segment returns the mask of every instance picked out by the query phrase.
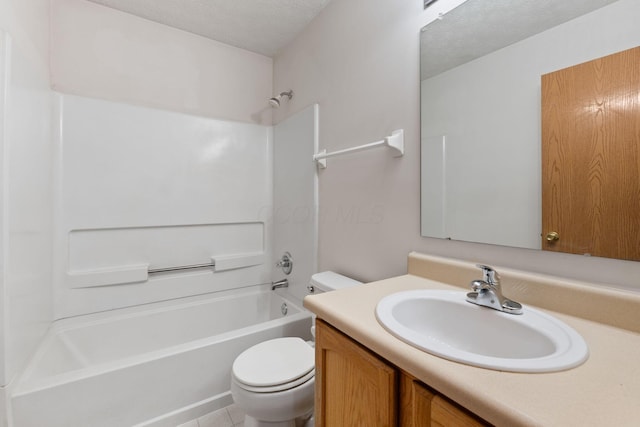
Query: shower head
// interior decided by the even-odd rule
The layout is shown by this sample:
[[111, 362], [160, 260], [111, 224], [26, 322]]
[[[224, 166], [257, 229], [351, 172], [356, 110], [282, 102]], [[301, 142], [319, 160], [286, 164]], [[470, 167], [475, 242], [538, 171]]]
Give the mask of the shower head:
[[288, 91], [282, 92], [278, 95], [269, 99], [269, 103], [272, 107], [277, 108], [279, 107], [281, 102], [282, 98], [286, 96], [290, 100], [293, 96], [293, 92], [294, 91], [290, 90]]
[[276, 96], [269, 99], [269, 103], [272, 107], [277, 108], [280, 106], [280, 101], [281, 97], [280, 96]]

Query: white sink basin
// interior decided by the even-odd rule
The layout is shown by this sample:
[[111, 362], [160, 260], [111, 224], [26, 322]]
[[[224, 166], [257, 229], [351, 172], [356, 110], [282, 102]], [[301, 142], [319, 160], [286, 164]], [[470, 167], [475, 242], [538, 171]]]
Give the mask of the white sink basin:
[[512, 372], [548, 372], [565, 370], [582, 364], [588, 358], [588, 348], [582, 337], [572, 328], [555, 318], [542, 312], [525, 306], [522, 315], [510, 314], [466, 302], [464, 292], [436, 290], [414, 290], [395, 293], [381, 299], [376, 308], [376, 315], [380, 324], [393, 335], [405, 342], [429, 353], [451, 360], [479, 367]]

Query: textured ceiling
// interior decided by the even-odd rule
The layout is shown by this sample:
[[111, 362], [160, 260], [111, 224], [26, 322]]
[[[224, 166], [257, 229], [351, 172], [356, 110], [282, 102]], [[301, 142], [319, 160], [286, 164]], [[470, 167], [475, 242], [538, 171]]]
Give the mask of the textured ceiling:
[[328, 4], [330, 0], [90, 0], [90, 1], [129, 13], [153, 21], [177, 28], [234, 46], [272, 57], [296, 37], [303, 28]]
[[471, 0], [467, 1], [447, 14], [440, 20], [436, 20], [425, 27], [421, 35], [421, 80], [433, 76], [536, 34], [611, 3], [618, 0]]

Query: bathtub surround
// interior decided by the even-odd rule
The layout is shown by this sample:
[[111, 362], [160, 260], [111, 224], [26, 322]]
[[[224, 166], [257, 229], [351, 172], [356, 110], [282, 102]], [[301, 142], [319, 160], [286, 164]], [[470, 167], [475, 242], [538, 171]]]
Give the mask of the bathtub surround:
[[[315, 164], [311, 159], [318, 146], [319, 106], [314, 104], [284, 120], [274, 127], [273, 194], [273, 256], [278, 258], [286, 251], [292, 253], [294, 265], [291, 274], [287, 277], [291, 285], [289, 292], [300, 304], [308, 292], [306, 288], [312, 274], [317, 273], [318, 223], [318, 177]], [[272, 273], [273, 280], [278, 280], [285, 277], [281, 268], [275, 268]]]
[[[285, 277], [274, 261], [286, 250], [294, 255], [294, 269], [289, 277], [290, 291], [299, 303], [304, 296], [309, 277], [315, 272], [317, 221], [316, 169], [310, 158], [316, 147], [318, 107], [312, 106], [275, 127], [278, 144], [273, 158], [271, 127], [210, 119], [82, 97], [56, 94], [59, 130], [55, 139], [56, 224], [54, 281], [56, 298], [55, 319], [185, 296], [271, 282]], [[206, 263], [214, 259], [215, 267], [172, 273], [149, 275], [147, 269]]]
[[[12, 413], [10, 422], [17, 427], [88, 425], [111, 427], [128, 425], [171, 426], [190, 420], [230, 404], [229, 377], [232, 362], [240, 352], [259, 342], [284, 336], [297, 336], [310, 340], [311, 316], [297, 307], [307, 292], [308, 279], [314, 271], [317, 229], [316, 170], [311, 154], [317, 149], [318, 108], [316, 104], [282, 122], [275, 130], [278, 140], [277, 160], [273, 159], [273, 129], [267, 126], [219, 120], [59, 93], [54, 96], [54, 255], [53, 275], [55, 320], [26, 369], [13, 382], [7, 409]], [[288, 290], [271, 291], [269, 281], [282, 278], [282, 271], [276, 268], [273, 247], [284, 248], [297, 254]], [[148, 271], [158, 268], [203, 263], [214, 260], [213, 268], [155, 274]], [[77, 406], [77, 396], [82, 396], [83, 405]]]
[[[48, 29], [49, 1], [43, 0], [9, 2], [2, 0], [0, 4], [0, 396], [5, 393], [5, 387], [24, 366], [53, 318], [50, 280], [52, 264], [51, 250], [52, 228], [51, 216], [52, 206], [50, 127], [50, 96], [48, 74]], [[5, 422], [4, 401], [0, 406], [0, 426]]]
[[[267, 126], [218, 120], [76, 96], [58, 94], [56, 99], [59, 128], [54, 139], [56, 154], [54, 159], [56, 200], [54, 258], [55, 319], [191, 295], [271, 282], [272, 226], [270, 211], [263, 208], [272, 205], [273, 193], [272, 168], [272, 129]], [[179, 272], [150, 275], [148, 269], [209, 263], [213, 259], [218, 263], [216, 267]], [[223, 268], [223, 263], [231, 257], [237, 258], [234, 268]]]

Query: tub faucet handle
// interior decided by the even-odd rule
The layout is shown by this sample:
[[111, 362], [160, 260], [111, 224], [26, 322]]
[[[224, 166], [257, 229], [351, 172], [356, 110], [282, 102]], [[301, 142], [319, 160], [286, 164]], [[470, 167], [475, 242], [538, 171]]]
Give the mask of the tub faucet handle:
[[282, 256], [281, 259], [274, 265], [278, 268], [282, 268], [283, 272], [287, 275], [291, 273], [293, 266], [293, 261], [292, 256], [289, 252], [285, 252]]

